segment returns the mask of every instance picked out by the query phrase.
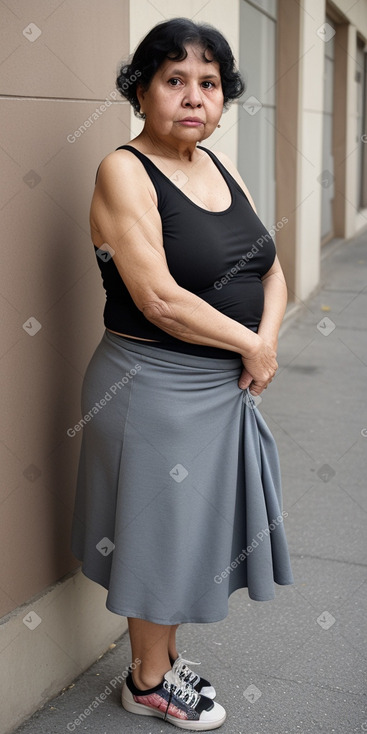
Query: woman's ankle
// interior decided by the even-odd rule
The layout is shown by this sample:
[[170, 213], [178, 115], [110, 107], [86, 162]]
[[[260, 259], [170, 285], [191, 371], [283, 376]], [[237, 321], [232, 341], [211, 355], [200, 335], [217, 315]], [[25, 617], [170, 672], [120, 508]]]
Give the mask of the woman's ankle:
[[141, 669], [132, 671], [132, 677], [134, 685], [140, 690], [144, 691], [153, 688], [162, 683], [165, 674], [168, 670], [168, 668], [160, 673], [159, 671], [142, 671]]
[[171, 664], [173, 665], [173, 664], [178, 657], [178, 655], [177, 650], [173, 651], [169, 651], [169, 656]]

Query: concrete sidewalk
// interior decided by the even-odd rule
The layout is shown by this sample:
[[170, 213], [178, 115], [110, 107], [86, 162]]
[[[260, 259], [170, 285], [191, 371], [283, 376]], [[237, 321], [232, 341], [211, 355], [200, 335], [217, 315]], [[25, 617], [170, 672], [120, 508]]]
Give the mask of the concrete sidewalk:
[[[258, 405], [277, 442], [282, 467], [284, 510], [289, 513], [285, 523], [295, 581], [294, 587], [276, 587], [276, 600], [265, 603], [250, 601], [246, 590], [238, 590], [230, 599], [230, 613], [224, 621], [206, 625], [183, 625], [178, 631], [179, 649], [191, 660], [203, 661], [197, 670], [215, 684], [218, 701], [227, 709], [227, 720], [219, 731], [223, 734], [310, 734], [318, 732], [348, 734], [367, 731], [366, 656], [367, 543], [366, 538], [367, 503], [366, 484], [367, 419], [367, 232], [330, 249], [322, 264], [322, 287], [285, 326], [280, 340], [277, 376]], [[131, 660], [127, 634], [66, 690], [16, 730], [18, 734], [48, 734], [72, 731], [99, 734], [152, 734], [179, 731], [161, 720], [129, 714], [120, 707], [120, 678]]]

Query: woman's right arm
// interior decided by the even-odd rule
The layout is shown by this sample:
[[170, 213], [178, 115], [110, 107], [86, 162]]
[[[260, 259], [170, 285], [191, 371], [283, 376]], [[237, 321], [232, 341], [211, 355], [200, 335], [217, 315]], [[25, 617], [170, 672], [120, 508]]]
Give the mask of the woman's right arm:
[[144, 170], [140, 171], [136, 160], [126, 151], [118, 151], [108, 155], [101, 163], [91, 207], [91, 227], [93, 241], [98, 236], [114, 250], [113, 260], [136, 306], [148, 320], [172, 336], [183, 341], [217, 347], [240, 353], [250, 377], [240, 377], [239, 386], [244, 390], [253, 380], [258, 388], [258, 395], [274, 376], [277, 366], [275, 351], [251, 330], [225, 315], [191, 292], [179, 286], [170, 273], [164, 251], [161, 220], [157, 207], [152, 198], [147, 185], [147, 175]]

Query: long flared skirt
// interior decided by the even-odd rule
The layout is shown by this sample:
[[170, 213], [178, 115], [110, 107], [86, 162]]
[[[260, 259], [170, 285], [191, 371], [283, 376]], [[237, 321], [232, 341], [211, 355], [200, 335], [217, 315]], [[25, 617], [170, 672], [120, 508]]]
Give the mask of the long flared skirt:
[[106, 605], [110, 611], [129, 617], [136, 617], [160, 624], [174, 624], [186, 622], [215, 622], [228, 616], [228, 597], [237, 589], [247, 587], [250, 599], [264, 601], [274, 598], [274, 582], [281, 585], [293, 584], [293, 580], [285, 532], [278, 453], [274, 439], [249, 391], [237, 387], [242, 365], [240, 357], [216, 359], [178, 353], [112, 334], [106, 330], [87, 368], [82, 388], [82, 418], [78, 425], [83, 429], [72, 532], [72, 551], [81, 562], [84, 575], [108, 589]]

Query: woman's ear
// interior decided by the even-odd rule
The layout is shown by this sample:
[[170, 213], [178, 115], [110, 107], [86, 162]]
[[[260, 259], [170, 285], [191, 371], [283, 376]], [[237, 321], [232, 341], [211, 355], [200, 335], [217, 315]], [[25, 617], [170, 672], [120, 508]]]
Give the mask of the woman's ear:
[[145, 94], [144, 90], [141, 84], [137, 84], [136, 91], [136, 95], [140, 105], [140, 110], [142, 114], [143, 112], [142, 107]]

